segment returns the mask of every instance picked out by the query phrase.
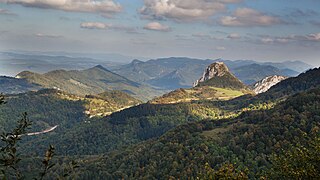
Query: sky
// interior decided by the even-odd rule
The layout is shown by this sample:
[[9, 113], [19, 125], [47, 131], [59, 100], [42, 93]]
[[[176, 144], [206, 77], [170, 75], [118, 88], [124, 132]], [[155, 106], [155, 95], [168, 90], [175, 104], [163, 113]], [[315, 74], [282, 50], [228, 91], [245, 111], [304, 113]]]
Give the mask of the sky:
[[211, 59], [221, 58], [232, 60], [247, 59], [261, 61], [275, 61], [300, 60], [316, 66], [320, 66], [320, 0], [314, 0], [168, 0], [0, 0], [0, 51], [16, 50], [33, 51], [54, 51], [96, 53], [115, 53], [129, 56], [155, 58], [178, 56]]

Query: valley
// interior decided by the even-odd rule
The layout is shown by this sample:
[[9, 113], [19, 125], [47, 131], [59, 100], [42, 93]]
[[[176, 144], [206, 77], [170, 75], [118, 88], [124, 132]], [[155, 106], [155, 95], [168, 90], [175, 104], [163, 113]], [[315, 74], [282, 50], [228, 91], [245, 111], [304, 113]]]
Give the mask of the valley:
[[320, 180], [320, 0], [284, 0], [278, 1], [234, 0], [0, 0], [0, 180]]
[[[237, 79], [223, 62], [215, 62], [205, 68], [203, 74], [192, 88], [181, 88], [149, 100], [145, 103], [135, 97], [142, 97], [125, 93], [133, 87], [127, 88], [122, 83], [138, 88], [146, 86], [129, 80], [111, 72], [100, 66], [81, 71], [54, 71], [42, 75], [29, 72], [20, 72], [17, 80], [23, 80], [31, 84], [36, 84], [42, 89], [17, 94], [13, 91], [5, 96], [6, 103], [0, 107], [0, 120], [2, 133], [15, 127], [12, 120], [18, 119], [20, 112], [28, 112], [28, 118], [32, 120], [32, 125], [27, 134], [19, 144], [18, 150], [25, 156], [31, 156], [37, 159], [45, 150], [48, 145], [53, 144], [58, 157], [54, 162], [65, 168], [72, 158], [78, 162], [80, 169], [74, 172], [75, 177], [88, 177], [117, 179], [122, 178], [128, 179], [147, 178], [168, 178], [172, 176], [177, 178], [196, 177], [203, 173], [205, 164], [209, 163], [210, 167], [217, 169], [227, 162], [235, 163], [240, 170], [249, 169], [248, 177], [253, 178], [267, 176], [268, 170], [272, 163], [268, 159], [274, 152], [278, 152], [280, 148], [287, 149], [293, 141], [291, 133], [300, 132], [294, 135], [302, 142], [301, 132], [309, 133], [318, 127], [320, 122], [317, 118], [318, 91], [320, 87], [319, 69], [313, 69], [292, 78], [283, 78], [277, 82], [266, 79], [258, 84], [267, 90], [257, 94], [248, 86]], [[284, 137], [279, 131], [284, 131], [290, 124], [279, 124], [290, 115], [291, 110], [304, 113], [295, 113], [291, 120], [294, 130]], [[55, 178], [61, 169], [56, 165], [49, 174]], [[308, 121], [301, 124], [292, 120], [302, 116]], [[33, 174], [37, 170], [27, 171], [21, 166], [21, 170]], [[296, 106], [298, 101], [301, 106], [306, 110], [301, 110]], [[27, 158], [22, 164], [27, 163], [33, 159]], [[104, 87], [108, 87], [105, 92], [101, 92]], [[124, 89], [116, 88], [112, 91], [111, 87], [120, 87]], [[69, 78], [78, 79], [71, 82]], [[114, 86], [109, 84], [116, 83], [121, 83]], [[77, 89], [76, 93], [70, 93]]]

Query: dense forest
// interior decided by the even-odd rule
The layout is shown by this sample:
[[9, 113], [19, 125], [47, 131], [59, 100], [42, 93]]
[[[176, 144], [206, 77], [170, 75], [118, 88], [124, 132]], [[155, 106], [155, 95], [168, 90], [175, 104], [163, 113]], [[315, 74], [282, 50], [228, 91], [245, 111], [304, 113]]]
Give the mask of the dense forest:
[[[178, 179], [184, 179], [188, 177], [197, 177], [202, 173], [206, 173], [204, 168], [207, 162], [212, 169], [218, 169], [226, 163], [234, 164], [237, 169], [248, 173], [249, 178], [253, 178], [268, 177], [273, 165], [272, 158], [272, 154], [290, 153], [289, 150], [298, 145], [308, 149], [310, 145], [306, 139], [307, 138], [317, 143], [315, 148], [319, 148], [319, 141], [315, 140], [319, 138], [320, 118], [320, 89], [316, 89], [295, 95], [271, 109], [267, 110], [252, 111], [243, 113], [238, 117], [231, 119], [224, 119], [215, 121], [209, 120], [205, 120], [198, 122], [193, 122], [182, 125], [169, 132], [157, 139], [147, 141], [120, 151], [115, 151], [93, 161], [88, 165], [83, 164], [81, 172], [86, 176], [98, 176], [116, 179], [135, 179], [139, 178], [154, 179], [168, 179], [174, 177]], [[303, 179], [308, 178], [319, 178], [319, 154], [319, 149], [314, 149], [313, 154], [313, 162], [308, 165], [311, 167], [304, 167], [306, 171], [311, 170], [298, 176]], [[299, 154], [299, 156], [308, 156], [309, 152], [300, 152], [305, 154]], [[272, 171], [281, 171], [275, 167]], [[279, 174], [283, 172], [274, 172], [273, 175]], [[312, 170], [318, 171], [315, 175]], [[291, 174], [287, 174], [289, 178]], [[293, 173], [290, 177], [294, 177]]]
[[[50, 177], [58, 177], [73, 166], [75, 160], [78, 168], [72, 170], [73, 178], [90, 179], [176, 179], [210, 177], [220, 177], [226, 175], [235, 178], [277, 178], [282, 177], [306, 179], [319, 178], [319, 156], [320, 100], [319, 75], [320, 69], [313, 69], [295, 78], [290, 78], [281, 82], [265, 93], [256, 96], [246, 95], [230, 100], [197, 100], [186, 102], [167, 104], [147, 103], [134, 105], [139, 102], [120, 92], [111, 92], [82, 98], [55, 90], [44, 90], [15, 95], [5, 96], [6, 104], [0, 105], [0, 114], [1, 132], [8, 132], [16, 126], [15, 122], [21, 117], [21, 113], [28, 112], [28, 118], [33, 122], [28, 132], [40, 131], [58, 124], [60, 126], [52, 132], [36, 136], [23, 136], [16, 147], [23, 159], [18, 168], [31, 177], [39, 172], [41, 164], [41, 158], [50, 145], [54, 145], [55, 156], [52, 160], [55, 165], [49, 172]], [[106, 107], [101, 111], [106, 111], [109, 103], [114, 102], [119, 99], [119, 108], [124, 106], [123, 102], [132, 101], [133, 107], [118, 111], [106, 116], [91, 116], [85, 113], [91, 108]], [[289, 155], [297, 158], [293, 159], [286, 158]], [[303, 168], [306, 163], [308, 167]]]

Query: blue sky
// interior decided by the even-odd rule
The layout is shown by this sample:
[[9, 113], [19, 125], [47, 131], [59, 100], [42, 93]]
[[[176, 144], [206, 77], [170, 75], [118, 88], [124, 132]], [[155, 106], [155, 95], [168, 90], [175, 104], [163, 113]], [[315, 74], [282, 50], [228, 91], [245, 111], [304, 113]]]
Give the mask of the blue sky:
[[218, 58], [235, 60], [240, 59], [249, 59], [265, 61], [301, 60], [320, 67], [320, 0], [314, 0], [189, 0], [95, 0], [0, 0], [0, 51], [11, 50], [81, 52], [92, 53], [116, 53], [129, 56], [147, 57], [152, 58], [174, 56], [181, 56], [213, 59]]

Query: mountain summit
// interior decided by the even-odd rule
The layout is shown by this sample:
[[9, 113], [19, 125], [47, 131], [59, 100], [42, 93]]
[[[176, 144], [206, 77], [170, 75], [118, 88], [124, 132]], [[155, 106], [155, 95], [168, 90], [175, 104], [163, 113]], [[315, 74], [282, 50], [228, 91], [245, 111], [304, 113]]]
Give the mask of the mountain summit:
[[[245, 94], [251, 94], [252, 92], [239, 80], [231, 73], [226, 65], [222, 62], [216, 62], [209, 65], [205, 70], [201, 78], [194, 83], [194, 87], [189, 89], [183, 89], [181, 88], [149, 101], [149, 103], [156, 104], [171, 104], [183, 102], [187, 102], [201, 100], [227, 100], [235, 98], [241, 96]], [[174, 71], [172, 77], [178, 77], [180, 76], [178, 71]]]
[[222, 62], [215, 62], [208, 66], [205, 70], [201, 78], [194, 83], [194, 87], [201, 86], [211, 86], [221, 88], [240, 89], [246, 89], [246, 86], [230, 72], [227, 66]]

